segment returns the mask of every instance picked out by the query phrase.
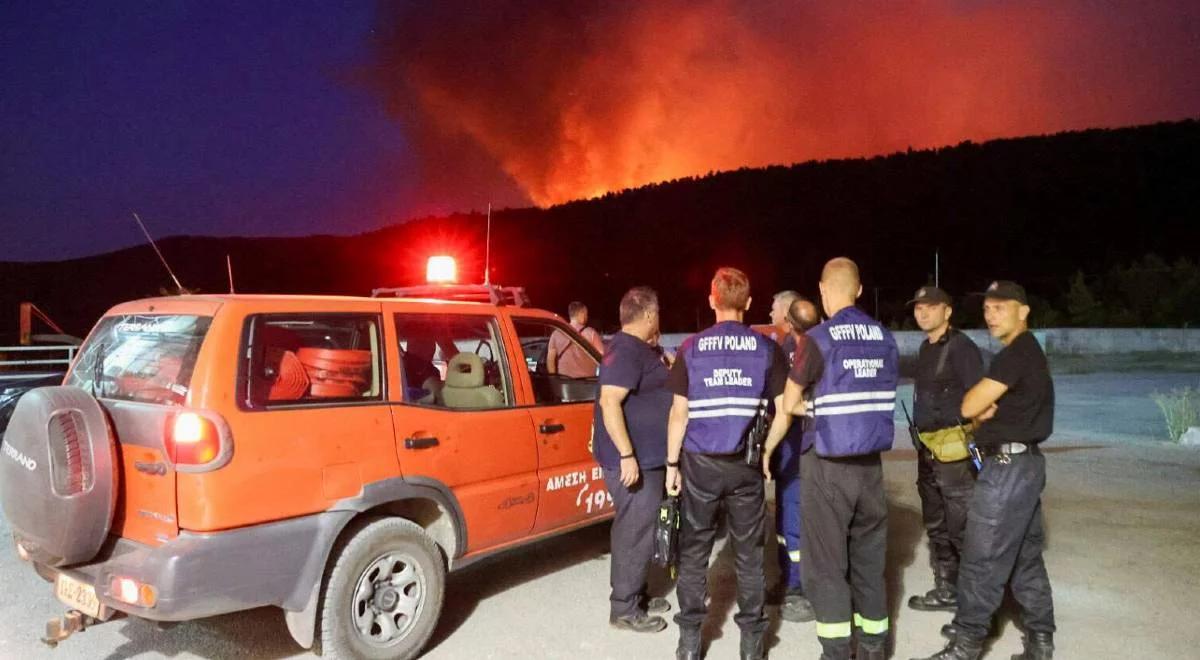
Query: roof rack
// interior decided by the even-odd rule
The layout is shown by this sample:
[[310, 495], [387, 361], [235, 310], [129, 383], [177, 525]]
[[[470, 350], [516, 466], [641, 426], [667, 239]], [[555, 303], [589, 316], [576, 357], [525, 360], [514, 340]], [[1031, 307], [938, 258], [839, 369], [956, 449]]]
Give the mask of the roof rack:
[[491, 285], [448, 284], [429, 284], [406, 287], [372, 289], [371, 297], [429, 298], [458, 301], [490, 303], [494, 305], [510, 305], [521, 307], [530, 306], [530, 300], [523, 287], [506, 287]]

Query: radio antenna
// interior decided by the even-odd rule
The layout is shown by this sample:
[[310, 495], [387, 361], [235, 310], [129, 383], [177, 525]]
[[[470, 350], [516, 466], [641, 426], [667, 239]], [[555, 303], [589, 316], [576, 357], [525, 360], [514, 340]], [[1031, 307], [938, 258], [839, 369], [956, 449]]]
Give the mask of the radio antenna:
[[162, 263], [174, 282], [180, 294], [184, 293], [184, 288], [170, 267], [165, 258], [146, 228], [143, 222], [136, 212], [133, 212], [133, 216]]
[[227, 269], [229, 284], [229, 293], [234, 294], [235, 292], [233, 274], [232, 269], [231, 258], [228, 252], [226, 256], [227, 265]]
[[484, 285], [489, 287], [490, 283], [490, 235], [491, 221], [492, 205], [489, 201], [487, 215], [487, 225], [485, 244], [485, 262]]

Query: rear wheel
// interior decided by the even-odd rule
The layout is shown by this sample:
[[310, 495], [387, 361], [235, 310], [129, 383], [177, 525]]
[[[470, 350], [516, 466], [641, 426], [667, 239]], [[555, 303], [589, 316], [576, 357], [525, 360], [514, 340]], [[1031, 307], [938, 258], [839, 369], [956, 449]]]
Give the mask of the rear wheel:
[[445, 582], [445, 567], [437, 547], [420, 526], [410, 521], [397, 518], [384, 518], [367, 523], [349, 538], [328, 569], [323, 590], [320, 617], [321, 655], [334, 658], [406, 659], [418, 656], [434, 630], [442, 607]]

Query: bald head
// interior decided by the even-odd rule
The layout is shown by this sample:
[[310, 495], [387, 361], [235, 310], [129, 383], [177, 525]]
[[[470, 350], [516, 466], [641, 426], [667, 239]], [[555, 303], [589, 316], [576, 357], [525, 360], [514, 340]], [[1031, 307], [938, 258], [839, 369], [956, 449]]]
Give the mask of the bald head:
[[815, 306], [812, 302], [805, 298], [797, 296], [792, 302], [788, 309], [787, 319], [797, 333], [803, 333], [815, 326], [819, 323], [819, 318], [817, 310]]
[[844, 257], [838, 257], [827, 262], [823, 269], [820, 284], [820, 288], [822, 303], [826, 316], [830, 318], [839, 311], [854, 304], [861, 292], [861, 284], [858, 267], [851, 259]]
[[844, 295], [848, 295], [856, 298], [861, 285], [858, 267], [854, 261], [845, 257], [840, 257], [829, 260], [824, 266], [821, 277], [821, 284], [831, 291]]

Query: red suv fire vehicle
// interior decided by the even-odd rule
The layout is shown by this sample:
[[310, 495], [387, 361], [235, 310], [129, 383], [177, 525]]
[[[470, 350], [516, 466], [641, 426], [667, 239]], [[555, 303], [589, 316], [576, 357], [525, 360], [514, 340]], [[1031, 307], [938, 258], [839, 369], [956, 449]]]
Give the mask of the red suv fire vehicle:
[[549, 336], [561, 332], [598, 363], [599, 355], [567, 324], [549, 312], [525, 307], [522, 289], [439, 284], [415, 289], [377, 290], [372, 297], [202, 295], [136, 300], [109, 309], [90, 333], [62, 385], [31, 390], [17, 404], [0, 449], [0, 498], [21, 558], [46, 579], [69, 612], [48, 624], [46, 642], [57, 643], [73, 632], [121, 613], [154, 621], [182, 621], [270, 605], [283, 609], [289, 631], [299, 644], [329, 657], [408, 658], [419, 654], [438, 623], [447, 573], [490, 554], [609, 519], [612, 503], [588, 448], [597, 378], [571, 378], [547, 373], [544, 355]]

